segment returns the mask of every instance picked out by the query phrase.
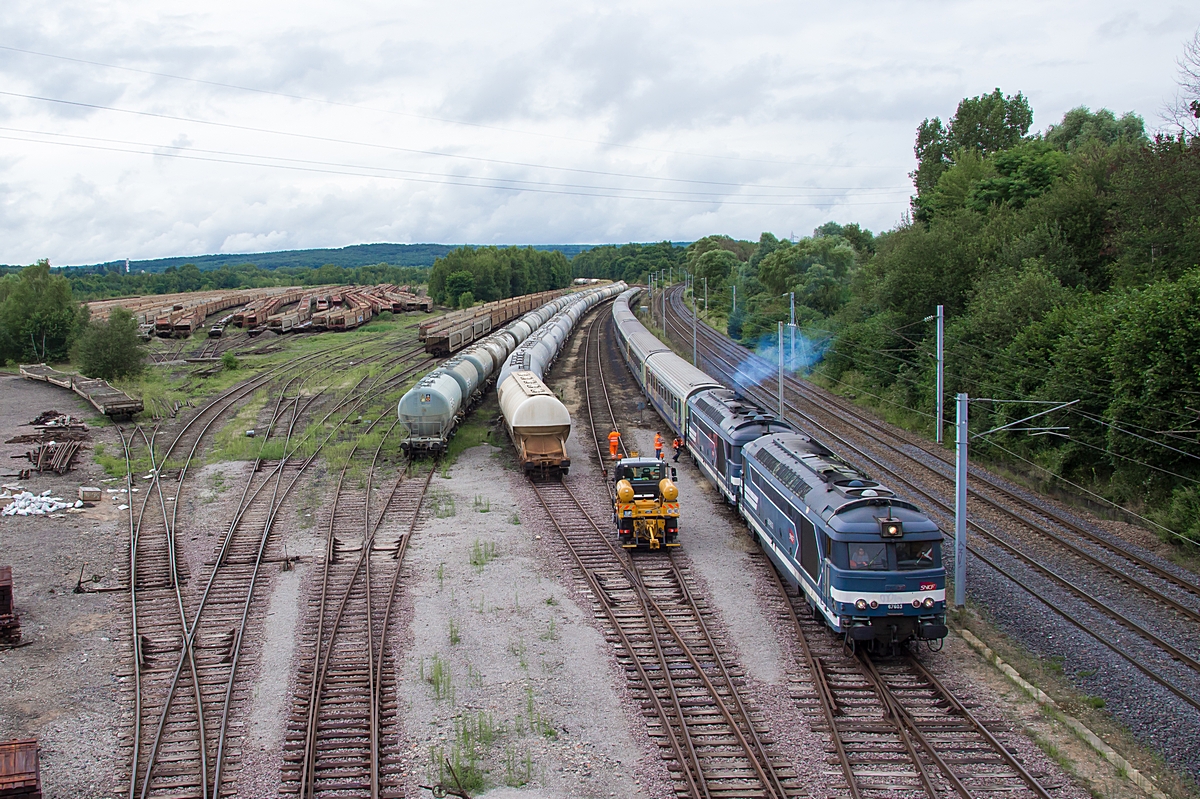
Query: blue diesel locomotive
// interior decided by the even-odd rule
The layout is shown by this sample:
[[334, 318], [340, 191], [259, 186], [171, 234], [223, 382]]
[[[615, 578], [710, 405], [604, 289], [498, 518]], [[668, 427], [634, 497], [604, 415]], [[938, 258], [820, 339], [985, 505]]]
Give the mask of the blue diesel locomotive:
[[735, 507], [785, 579], [802, 591], [813, 611], [849, 643], [875, 649], [895, 648], [914, 640], [937, 641], [945, 637], [945, 570], [942, 563], [940, 529], [913, 504], [895, 497], [894, 492], [870, 478], [815, 441], [718, 382], [662, 345], [628, 309], [637, 289], [624, 292], [613, 305], [613, 316], [621, 352], [650, 402], [687, 444], [699, 469]]

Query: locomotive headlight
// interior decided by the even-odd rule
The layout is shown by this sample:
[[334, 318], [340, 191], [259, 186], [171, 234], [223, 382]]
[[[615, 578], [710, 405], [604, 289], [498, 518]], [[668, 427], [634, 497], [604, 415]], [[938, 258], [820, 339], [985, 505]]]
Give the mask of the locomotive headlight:
[[862, 611], [867, 609], [867, 601], [861, 598], [856, 601], [855, 605], [856, 609]]
[[918, 598], [913, 600], [912, 604], [914, 608], [920, 608], [921, 606], [921, 600]]
[[927, 597], [924, 601], [924, 607], [927, 609], [933, 608], [935, 601], [932, 597]]

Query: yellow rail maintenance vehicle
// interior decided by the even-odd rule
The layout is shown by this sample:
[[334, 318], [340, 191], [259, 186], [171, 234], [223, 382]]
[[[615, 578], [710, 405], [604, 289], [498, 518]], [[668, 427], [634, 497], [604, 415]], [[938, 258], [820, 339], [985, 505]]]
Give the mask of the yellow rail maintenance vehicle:
[[627, 549], [643, 548], [652, 550], [679, 546], [679, 512], [678, 489], [673, 480], [676, 475], [675, 469], [661, 459], [640, 457], [634, 452], [631, 457], [618, 460], [612, 471], [615, 480], [614, 521], [620, 545]]

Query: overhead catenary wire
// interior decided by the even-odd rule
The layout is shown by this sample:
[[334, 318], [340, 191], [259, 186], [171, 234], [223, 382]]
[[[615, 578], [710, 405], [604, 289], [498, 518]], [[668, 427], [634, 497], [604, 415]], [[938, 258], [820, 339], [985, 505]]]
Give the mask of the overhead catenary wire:
[[[38, 144], [188, 160], [315, 173], [442, 185], [455, 185], [471, 188], [479, 188], [520, 193], [524, 192], [615, 199], [712, 205], [716, 204], [771, 207], [807, 207], [828, 208], [831, 203], [797, 203], [749, 202], [716, 198], [710, 199], [655, 197], [613, 194], [599, 191], [591, 192], [518, 186], [488, 185], [445, 179], [439, 180], [405, 176], [344, 171], [329, 168], [309, 167], [296, 164], [265, 163], [204, 156], [193, 156], [182, 153], [168, 153], [126, 149], [117, 147], [71, 142], [49, 141], [8, 136], [0, 136], [0, 140], [20, 141]], [[843, 205], [891, 205], [895, 202], [864, 202], [860, 203], [839, 203]]]
[[[244, 132], [257, 133], [319, 142], [362, 147], [434, 157], [509, 166], [633, 179], [692, 184], [742, 187], [745, 183], [684, 178], [661, 177], [657, 176], [517, 161], [454, 153], [312, 134], [183, 116], [106, 105], [9, 91], [0, 91], [0, 95], [46, 103], [193, 124]], [[812, 187], [768, 185], [761, 188], [794, 189], [798, 190]], [[829, 187], [833, 190], [846, 190], [846, 187]]]
[[807, 162], [756, 158], [734, 155], [703, 153], [631, 144], [598, 139], [590, 139], [508, 127], [375, 107], [230, 83], [185, 76], [5, 45], [0, 45], [0, 50], [150, 76], [268, 96], [402, 117], [535, 137], [671, 155], [774, 165], [831, 168], [884, 170], [909, 169], [909, 165], [866, 165]]
[[[525, 185], [651, 193], [670, 195], [708, 197], [794, 198], [803, 197], [836, 199], [839, 195], [809, 194], [755, 194], [665, 189], [550, 182], [491, 176], [470, 175], [402, 169], [391, 167], [297, 158], [201, 148], [190, 145], [165, 145], [154, 143], [0, 126], [0, 131], [71, 139], [132, 147], [153, 148], [153, 155], [168, 155], [160, 150], [249, 159], [264, 159], [268, 161], [363, 171], [366, 177], [370, 171], [467, 180], [489, 181]], [[869, 189], [861, 192], [856, 192], [856, 196], [890, 195], [896, 191]], [[26, 139], [16, 139], [22, 141], [38, 141]]]
[[1016, 453], [988, 439], [989, 446], [996, 448], [1046, 474], [1092, 497], [1113, 508], [1128, 514], [1132, 517], [1161, 530], [1189, 544], [1196, 545], [1200, 542], [1164, 526], [1091, 490], [1060, 475], [1035, 462]]

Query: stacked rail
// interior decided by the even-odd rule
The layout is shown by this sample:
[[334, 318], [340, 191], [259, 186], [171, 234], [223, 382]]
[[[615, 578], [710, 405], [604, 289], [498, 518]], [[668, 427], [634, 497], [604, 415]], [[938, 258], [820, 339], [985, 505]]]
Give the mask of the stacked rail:
[[145, 409], [141, 399], [136, 399], [113, 387], [103, 380], [86, 378], [81, 375], [61, 372], [43, 364], [20, 365], [20, 374], [27, 379], [50, 383], [72, 391], [86, 400], [101, 413], [114, 419], [127, 419]]

